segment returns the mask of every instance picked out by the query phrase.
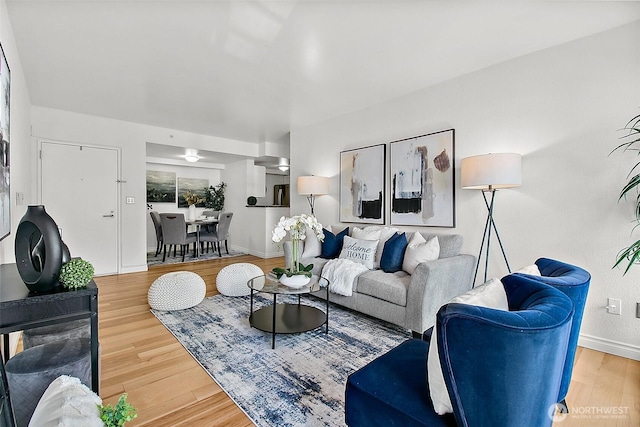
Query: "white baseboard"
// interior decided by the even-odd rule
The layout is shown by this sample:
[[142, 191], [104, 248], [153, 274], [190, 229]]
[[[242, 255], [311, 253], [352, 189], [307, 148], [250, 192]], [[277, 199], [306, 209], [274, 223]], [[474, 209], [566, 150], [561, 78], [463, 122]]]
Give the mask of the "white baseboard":
[[261, 258], [265, 259], [279, 257], [284, 256], [284, 251], [268, 252], [264, 252], [253, 250], [247, 248], [235, 246], [230, 245], [230, 249], [232, 249], [235, 251], [242, 252]]
[[578, 345], [595, 350], [623, 357], [640, 361], [640, 346], [633, 345], [584, 334], [580, 334], [578, 341]]
[[142, 265], [130, 266], [122, 266], [120, 270], [120, 274], [137, 272], [141, 272], [148, 271], [148, 267], [147, 263]]

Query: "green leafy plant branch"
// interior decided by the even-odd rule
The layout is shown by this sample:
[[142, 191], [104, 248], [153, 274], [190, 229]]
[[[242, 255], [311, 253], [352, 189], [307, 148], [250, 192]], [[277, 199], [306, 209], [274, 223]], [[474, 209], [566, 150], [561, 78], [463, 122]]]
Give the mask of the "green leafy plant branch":
[[225, 182], [221, 182], [215, 186], [211, 186], [207, 189], [205, 188], [206, 199], [205, 204], [206, 208], [212, 209], [217, 211], [221, 211], [224, 207], [225, 197], [224, 193], [227, 185]]
[[94, 266], [89, 262], [80, 258], [75, 258], [61, 266], [59, 277], [59, 281], [65, 288], [76, 289], [85, 287], [93, 277], [94, 273]]
[[[640, 226], [640, 172], [638, 172], [640, 165], [639, 160], [632, 168], [627, 176], [628, 180], [620, 192], [618, 200], [627, 199], [627, 196], [635, 194], [635, 207], [634, 209], [636, 225], [632, 228], [632, 234], [636, 227]], [[622, 130], [628, 132], [620, 138], [625, 140], [611, 151], [613, 152], [618, 150], [634, 152], [638, 156], [640, 156], [640, 126], [640, 115], [635, 115], [625, 126]], [[628, 247], [621, 251], [613, 268], [625, 263], [627, 264], [623, 274], [627, 273], [632, 265], [640, 263], [640, 240], [637, 240]]]
[[276, 276], [279, 280], [282, 275], [286, 275], [287, 277], [291, 277], [295, 275], [303, 275], [307, 277], [311, 277], [312, 275], [313, 264], [308, 264], [310, 265], [305, 266], [299, 262], [297, 272], [287, 269], [279, 267], [273, 268], [272, 271]]
[[125, 393], [120, 396], [120, 398], [115, 406], [109, 405], [98, 405], [100, 412], [100, 417], [106, 427], [117, 427], [122, 426], [127, 422], [132, 420], [137, 417], [136, 409], [127, 401], [127, 394]]

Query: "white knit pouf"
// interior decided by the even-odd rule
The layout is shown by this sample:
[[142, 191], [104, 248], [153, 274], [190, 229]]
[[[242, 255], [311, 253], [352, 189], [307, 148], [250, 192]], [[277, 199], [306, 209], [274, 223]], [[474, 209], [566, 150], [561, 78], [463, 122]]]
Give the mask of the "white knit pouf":
[[219, 292], [224, 295], [229, 296], [245, 296], [250, 294], [250, 289], [247, 284], [250, 279], [264, 274], [264, 272], [256, 265], [249, 263], [234, 263], [223, 268], [218, 274], [216, 280], [216, 285]]
[[206, 292], [206, 285], [203, 279], [196, 273], [184, 271], [179, 271], [165, 274], [156, 279], [152, 284], [148, 292], [148, 302], [152, 309], [161, 310], [179, 310], [189, 308], [199, 304], [204, 299]]

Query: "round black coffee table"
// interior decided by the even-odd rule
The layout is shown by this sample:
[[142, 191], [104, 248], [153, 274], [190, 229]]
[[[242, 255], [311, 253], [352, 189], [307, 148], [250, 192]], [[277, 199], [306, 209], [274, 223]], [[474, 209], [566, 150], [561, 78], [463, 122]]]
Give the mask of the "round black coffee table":
[[[308, 284], [299, 289], [290, 288], [280, 283], [276, 278], [269, 274], [256, 277], [249, 280], [247, 284], [251, 290], [249, 322], [251, 326], [263, 331], [272, 333], [272, 349], [275, 349], [275, 335], [305, 332], [326, 325], [325, 333], [328, 333], [329, 302], [328, 293], [328, 280], [322, 277], [313, 276]], [[324, 288], [327, 293], [326, 298], [326, 311], [301, 303], [301, 296]], [[254, 311], [253, 306], [254, 292], [268, 293], [273, 295], [273, 304]], [[298, 304], [285, 303], [277, 304], [277, 295], [298, 295]]]

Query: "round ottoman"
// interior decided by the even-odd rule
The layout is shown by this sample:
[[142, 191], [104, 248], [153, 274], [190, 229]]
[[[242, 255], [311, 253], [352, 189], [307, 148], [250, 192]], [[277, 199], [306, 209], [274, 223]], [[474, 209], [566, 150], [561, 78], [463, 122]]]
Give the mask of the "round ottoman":
[[91, 386], [91, 348], [90, 339], [71, 339], [53, 343], [39, 345], [25, 350], [17, 354], [8, 360], [5, 367], [15, 417], [17, 426], [27, 426], [38, 402], [49, 385], [62, 374], [79, 378], [81, 382], [89, 387]]
[[152, 309], [168, 311], [173, 310], [180, 310], [189, 308], [199, 304], [204, 299], [206, 292], [206, 285], [203, 279], [196, 273], [184, 271], [179, 271], [165, 274], [156, 279], [152, 284], [148, 292], [148, 303]]
[[244, 296], [249, 295], [251, 290], [247, 285], [249, 279], [265, 274], [257, 265], [249, 263], [234, 263], [223, 268], [218, 274], [216, 280], [216, 287], [221, 294], [228, 296]]

